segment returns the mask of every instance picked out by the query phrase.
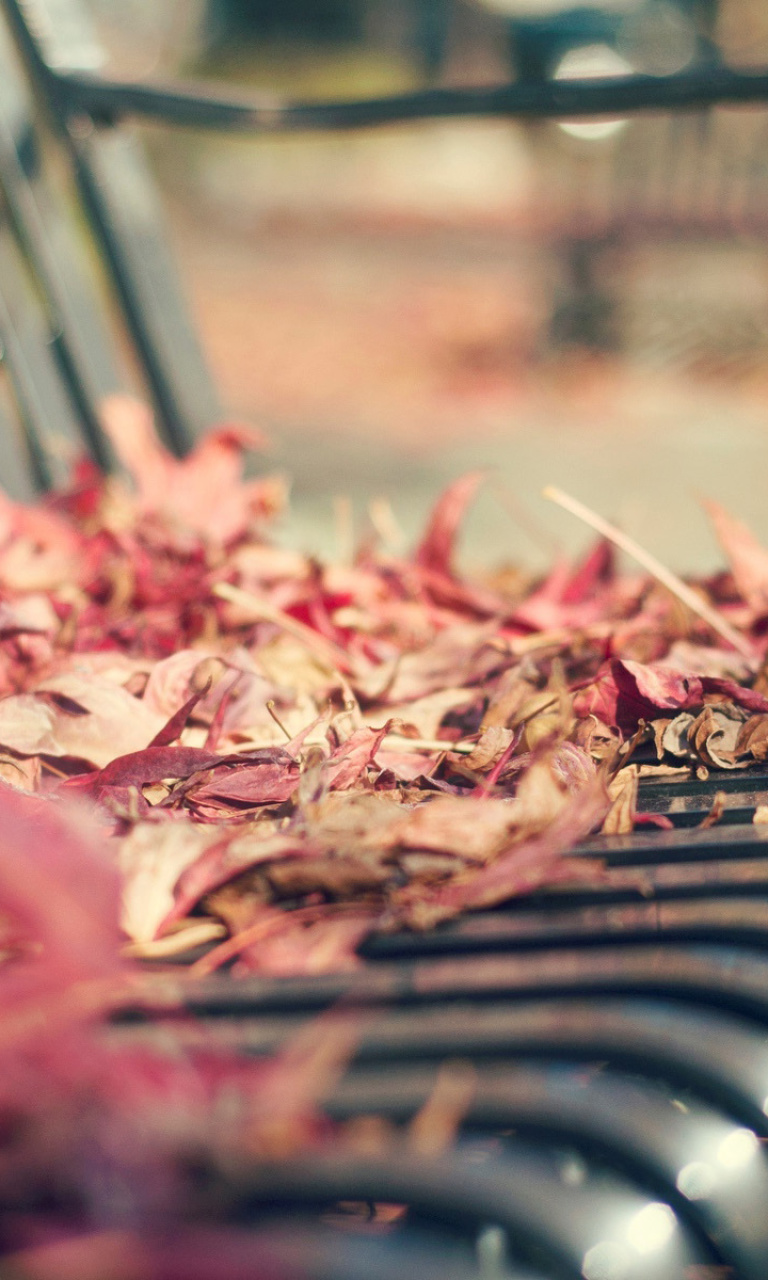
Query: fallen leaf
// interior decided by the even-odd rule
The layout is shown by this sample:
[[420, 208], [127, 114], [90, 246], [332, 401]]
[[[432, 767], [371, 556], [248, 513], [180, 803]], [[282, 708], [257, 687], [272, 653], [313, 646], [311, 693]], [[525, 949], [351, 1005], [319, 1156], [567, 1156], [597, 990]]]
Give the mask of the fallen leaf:
[[618, 772], [607, 788], [611, 804], [610, 808], [604, 819], [601, 831], [603, 835], [617, 835], [630, 834], [634, 829], [637, 816], [638, 778], [637, 766], [630, 764]]
[[726, 703], [705, 706], [688, 729], [688, 739], [692, 749], [705, 765], [720, 769], [732, 769], [740, 767], [736, 755], [739, 738], [747, 713], [742, 709]]
[[703, 503], [712, 521], [716, 535], [729, 563], [737, 588], [745, 601], [755, 609], [762, 611], [768, 610], [768, 551], [757, 540], [744, 523], [729, 515], [719, 503], [710, 500]]

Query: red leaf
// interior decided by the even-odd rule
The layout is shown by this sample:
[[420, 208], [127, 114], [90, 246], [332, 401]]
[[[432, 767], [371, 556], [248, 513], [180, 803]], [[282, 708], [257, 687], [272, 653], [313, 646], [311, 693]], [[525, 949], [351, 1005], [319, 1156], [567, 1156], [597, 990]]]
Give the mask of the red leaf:
[[674, 824], [666, 815], [651, 813], [639, 813], [635, 815], [634, 822], [635, 826], [642, 825], [648, 825], [656, 827], [663, 830], [674, 830]]
[[137, 787], [161, 781], [166, 778], [183, 779], [200, 770], [222, 763], [222, 757], [198, 748], [175, 746], [151, 746], [143, 750], [116, 758], [102, 770], [76, 777], [63, 784], [63, 789], [94, 793], [109, 786]]
[[187, 793], [187, 799], [193, 802], [204, 802], [214, 800], [232, 801], [253, 805], [284, 802], [290, 798], [296, 788], [299, 777], [299, 767], [296, 761], [284, 764], [266, 764], [256, 765], [248, 764], [236, 767], [219, 768], [201, 785], [195, 787]]
[[639, 720], [650, 718], [658, 710], [682, 710], [702, 704], [703, 699], [703, 682], [697, 675], [687, 675], [675, 668], [659, 664], [643, 664], [627, 660], [617, 660], [612, 661], [610, 669], [618, 691], [615, 718], [615, 723], [622, 731], [631, 732], [636, 728]]
[[474, 471], [462, 476], [447, 488], [437, 502], [429, 519], [426, 532], [414, 556], [415, 562], [422, 567], [450, 578], [452, 574], [452, 562], [458, 530], [467, 510], [484, 478], [484, 472]]
[[210, 723], [204, 749], [212, 751], [216, 749], [223, 730], [226, 714], [234, 696], [238, 685], [241, 681], [243, 673], [239, 671], [233, 671], [228, 684], [221, 682], [222, 691], [217, 706]]
[[561, 602], [566, 605], [577, 604], [593, 599], [596, 592], [607, 585], [614, 576], [616, 556], [613, 545], [607, 539], [601, 539], [591, 550], [570, 578], [561, 594]]
[[335, 790], [344, 790], [349, 788], [372, 762], [385, 736], [389, 733], [392, 721], [388, 721], [381, 729], [375, 730], [367, 728], [358, 729], [351, 736], [333, 755], [327, 765], [326, 777], [330, 787]]
[[148, 745], [151, 748], [165, 747], [173, 743], [183, 731], [192, 712], [201, 700], [206, 696], [210, 689], [210, 680], [201, 691], [193, 693], [152, 740]]
[[724, 698], [753, 712], [768, 712], [768, 699], [754, 690], [738, 685], [735, 681], [717, 677], [701, 677], [701, 683], [705, 695], [715, 693], [722, 694]]

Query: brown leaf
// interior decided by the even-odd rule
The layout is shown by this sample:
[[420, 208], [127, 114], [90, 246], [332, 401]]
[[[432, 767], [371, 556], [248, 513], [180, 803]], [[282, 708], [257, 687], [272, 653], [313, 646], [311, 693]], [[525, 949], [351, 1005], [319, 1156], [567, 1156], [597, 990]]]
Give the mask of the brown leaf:
[[656, 743], [657, 755], [660, 760], [666, 752], [678, 758], [689, 758], [693, 756], [694, 749], [689, 739], [689, 732], [696, 718], [691, 712], [682, 712], [671, 720], [656, 720], [652, 722]]
[[517, 843], [481, 869], [466, 873], [447, 885], [428, 893], [421, 887], [418, 895], [402, 893], [395, 904], [395, 920], [415, 928], [425, 928], [452, 917], [465, 910], [491, 907], [521, 894], [532, 892], [538, 886], [564, 878], [595, 875], [595, 863], [581, 865], [574, 859], [564, 859], [563, 855], [578, 841], [594, 830], [603, 821], [609, 802], [603, 784], [595, 778], [592, 784], [570, 799], [556, 818], [543, 828]]
[[693, 750], [705, 765], [721, 769], [732, 769], [740, 767], [735, 755], [740, 732], [747, 714], [744, 710], [731, 704], [724, 703], [713, 706], [707, 704], [689, 727], [688, 738]]
[[312, 852], [312, 845], [305, 846], [295, 834], [280, 834], [274, 823], [259, 822], [233, 828], [223, 833], [215, 828], [217, 836], [179, 875], [174, 887], [172, 905], [158, 927], [158, 933], [163, 934], [192, 911], [203, 899], [207, 900], [217, 890], [245, 872], [271, 861], [280, 861]]
[[612, 758], [615, 754], [621, 740], [619, 733], [594, 715], [590, 715], [585, 719], [581, 719], [577, 721], [571, 735], [573, 743], [584, 750], [593, 760], [599, 761]]
[[433, 739], [437, 737], [444, 718], [449, 711], [466, 706], [468, 699], [468, 692], [466, 688], [458, 687], [449, 687], [396, 706], [388, 706], [385, 711], [372, 707], [366, 713], [366, 720], [369, 724], [380, 723], [382, 719], [388, 717], [402, 722], [401, 731], [407, 726], [412, 726], [415, 731], [414, 736], [424, 739]]
[[713, 798], [711, 807], [708, 813], [705, 817], [698, 825], [699, 830], [709, 829], [718, 823], [721, 819], [726, 809], [727, 799], [726, 793], [722, 791], [718, 791]]
[[503, 844], [516, 824], [516, 819], [525, 821], [530, 815], [524, 803], [508, 802], [503, 800], [462, 798], [438, 795], [435, 799], [403, 813], [381, 833], [382, 847], [429, 851], [441, 854], [450, 854], [467, 861], [482, 863], [492, 857]]
[[511, 668], [501, 674], [491, 695], [481, 726], [483, 730], [496, 727], [514, 727], [520, 724], [525, 717], [522, 708], [536, 692], [532, 684], [521, 676], [518, 668]]
[[601, 831], [605, 835], [617, 835], [630, 834], [634, 829], [637, 814], [638, 774], [637, 765], [630, 764], [619, 771], [608, 787], [608, 794], [611, 801], [611, 806], [604, 820]]
[[335, 857], [328, 855], [324, 857], [307, 857], [286, 862], [270, 863], [265, 872], [266, 879], [278, 898], [299, 897], [317, 892], [322, 893], [333, 899], [354, 899], [380, 889], [391, 879], [391, 869], [374, 861], [348, 855]]
[[506, 665], [505, 654], [491, 644], [497, 637], [496, 624], [462, 623], [439, 632], [431, 642], [391, 660], [382, 671], [381, 665], [351, 680], [356, 692], [368, 702], [396, 705], [440, 691], [447, 687], [468, 686], [478, 683], [494, 671]]
[[500, 727], [492, 727], [485, 730], [471, 753], [466, 756], [466, 765], [472, 770], [482, 773], [487, 772], [498, 762], [508, 749], [515, 736], [515, 732], [511, 729]]
[[768, 714], [761, 714], [750, 717], [742, 726], [736, 743], [735, 752], [736, 756], [751, 755], [755, 760], [764, 761], [768, 756]]

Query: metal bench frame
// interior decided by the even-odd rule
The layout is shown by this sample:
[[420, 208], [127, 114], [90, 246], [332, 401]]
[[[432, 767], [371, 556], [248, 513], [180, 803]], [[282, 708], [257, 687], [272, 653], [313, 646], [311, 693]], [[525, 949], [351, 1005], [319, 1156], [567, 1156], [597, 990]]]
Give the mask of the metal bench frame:
[[[164, 439], [175, 452], [183, 455], [197, 434], [220, 416], [220, 404], [182, 297], [161, 223], [161, 212], [138, 140], [122, 125], [131, 120], [155, 121], [174, 126], [260, 135], [317, 130], [354, 130], [430, 118], [505, 117], [530, 120], [699, 110], [716, 104], [768, 102], [768, 71], [709, 67], [665, 77], [631, 75], [603, 80], [511, 83], [496, 87], [441, 89], [351, 101], [297, 102], [263, 96], [223, 95], [197, 85], [123, 82], [98, 74], [99, 51], [79, 0], [0, 0], [0, 9], [16, 44], [38, 109], [34, 123], [29, 109], [16, 110], [17, 122], [38, 131], [40, 118], [64, 153]], [[98, 399], [121, 384], [115, 365], [95, 336], [98, 328], [78, 292], [76, 276], [53, 248], [51, 230], [56, 210], [42, 200], [35, 177], [25, 170], [19, 137], [0, 107], [0, 185], [16, 245], [20, 248], [46, 313], [56, 371], [75, 427], [96, 463], [109, 470], [111, 453], [99, 426]], [[44, 398], [40, 390], [40, 368], [52, 359], [45, 342], [24, 340], [0, 296], [0, 332], [36, 485], [45, 489], [57, 478], [47, 443], [63, 410], [61, 395]]]

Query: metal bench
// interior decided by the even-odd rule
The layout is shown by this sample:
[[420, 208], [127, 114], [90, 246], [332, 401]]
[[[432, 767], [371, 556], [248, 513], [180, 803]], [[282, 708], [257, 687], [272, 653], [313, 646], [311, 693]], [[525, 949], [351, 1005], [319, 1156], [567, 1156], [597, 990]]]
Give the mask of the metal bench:
[[[723, 827], [691, 830], [710, 808], [712, 785], [647, 783], [642, 806], [670, 816], [674, 831], [599, 840], [581, 851], [605, 856], [607, 878], [592, 889], [554, 890], [426, 934], [383, 937], [368, 943], [361, 973], [306, 980], [215, 982], [184, 993], [186, 1008], [213, 1039], [255, 1056], [267, 1054], [310, 1017], [340, 1001], [360, 1012], [363, 1030], [355, 1055], [326, 1106], [341, 1121], [375, 1113], [399, 1127], [423, 1105], [446, 1058], [472, 1063], [478, 1081], [454, 1153], [443, 1158], [312, 1157], [234, 1173], [228, 1186], [189, 1184], [199, 1220], [215, 1208], [263, 1233], [265, 1249], [288, 1274], [330, 1279], [416, 1275], [497, 1280], [705, 1280], [764, 1280], [768, 1269], [768, 833], [750, 822], [768, 777], [737, 774], [717, 783], [729, 796]], [[99, 397], [125, 383], [120, 347], [110, 336], [114, 316], [130, 341], [139, 377], [168, 443], [179, 453], [220, 408], [175, 280], [151, 182], [127, 122], [135, 118], [251, 133], [360, 128], [427, 117], [496, 116], [537, 119], [701, 110], [717, 103], [767, 103], [768, 71], [696, 70], [674, 76], [520, 83], [473, 90], [439, 90], [359, 102], [295, 103], [222, 96], [183, 86], [122, 83], [105, 77], [103, 55], [75, 0], [0, 0], [16, 50], [0, 43], [0, 337], [15, 405], [2, 404], [9, 470], [43, 488], [55, 481], [64, 463], [60, 438], [82, 442], [101, 466], [111, 465], [98, 414]], [[386, 1235], [334, 1233], [317, 1225], [318, 1216], [337, 1203], [407, 1205], [408, 1221]], [[184, 1021], [159, 1002], [153, 1010], [124, 1010], [107, 1034], [135, 1040], [188, 1033]], [[67, 169], [90, 229], [105, 288], [59, 203], [50, 150]]]

